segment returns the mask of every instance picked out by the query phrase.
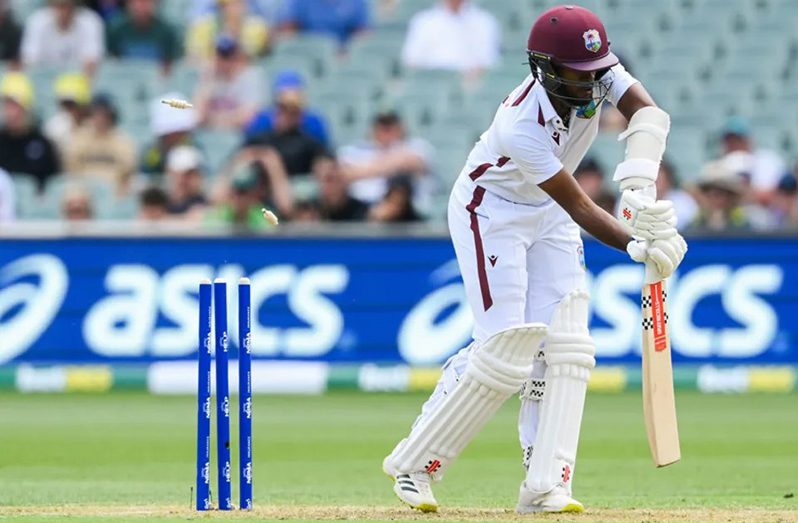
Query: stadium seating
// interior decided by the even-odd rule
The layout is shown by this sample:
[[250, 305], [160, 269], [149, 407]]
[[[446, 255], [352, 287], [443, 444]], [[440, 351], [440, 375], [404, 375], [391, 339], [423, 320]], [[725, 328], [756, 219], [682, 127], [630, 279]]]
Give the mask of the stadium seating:
[[[571, 2], [594, 10], [604, 17], [612, 44], [634, 75], [642, 80], [657, 102], [672, 114], [673, 128], [667, 154], [675, 161], [683, 179], [695, 178], [702, 162], [711, 156], [713, 139], [729, 114], [747, 115], [760, 143], [793, 157], [798, 141], [798, 31], [798, 4], [793, 0], [736, 0], [731, 9], [729, 0], [576, 0]], [[306, 78], [310, 105], [328, 116], [333, 141], [339, 146], [366, 136], [373, 114], [384, 109], [399, 110], [412, 134], [423, 137], [436, 146], [438, 175], [448, 183], [457, 175], [474, 141], [490, 122], [498, 104], [528, 73], [525, 56], [527, 30], [537, 14], [561, 0], [474, 0], [497, 17], [502, 27], [502, 63], [485, 74], [480, 84], [464, 86], [456, 73], [406, 70], [399, 59], [408, 23], [417, 12], [430, 6], [432, 0], [399, 0], [393, 10], [381, 11], [371, 32], [355, 39], [344, 57], [336, 40], [325, 35], [301, 34], [276, 42], [272, 54], [257, 61], [268, 86], [276, 72], [293, 68]], [[165, 91], [179, 91], [191, 97], [200, 74], [194, 64], [176, 63], [170, 76], [163, 78], [156, 64], [105, 60], [96, 74], [95, 91], [110, 91], [118, 105], [122, 126], [143, 143], [150, 142], [147, 102]], [[202, 132], [196, 136], [206, 155], [210, 172], [214, 174], [241, 142], [236, 133]], [[30, 72], [37, 94], [36, 107], [44, 120], [56, 109], [51, 88], [60, 68], [34, 68]], [[622, 145], [616, 142], [614, 133], [601, 133], [591, 153], [609, 170], [623, 156]], [[51, 214], [53, 208], [42, 210], [27, 177], [15, 175], [21, 215]], [[186, 15], [192, 0], [160, 1], [162, 12], [181, 28], [187, 23]], [[12, 0], [11, 5], [18, 19], [25, 19], [41, 0]], [[45, 207], [49, 207], [62, 187], [57, 180], [47, 186]], [[377, 12], [378, 0], [371, 0], [372, 9]]]

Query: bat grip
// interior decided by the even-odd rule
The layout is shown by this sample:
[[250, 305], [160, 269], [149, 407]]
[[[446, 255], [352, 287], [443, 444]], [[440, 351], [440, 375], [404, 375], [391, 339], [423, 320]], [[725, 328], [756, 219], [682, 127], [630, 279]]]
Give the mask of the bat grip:
[[645, 263], [645, 283], [649, 284], [664, 280], [665, 279], [658, 270], [655, 263], [649, 261]]

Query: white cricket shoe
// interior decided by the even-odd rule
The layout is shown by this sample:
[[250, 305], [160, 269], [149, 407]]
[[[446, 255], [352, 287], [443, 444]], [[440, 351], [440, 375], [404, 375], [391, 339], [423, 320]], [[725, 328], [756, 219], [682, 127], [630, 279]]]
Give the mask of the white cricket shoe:
[[571, 497], [565, 486], [560, 484], [554, 487], [551, 491], [544, 493], [533, 492], [527, 489], [524, 482], [520, 487], [519, 501], [515, 510], [521, 514], [541, 512], [554, 513], [579, 513], [584, 511], [584, 506], [578, 501]]
[[387, 464], [388, 457], [383, 464], [383, 471], [394, 480], [394, 485], [393, 489], [398, 498], [403, 502], [412, 508], [424, 512], [437, 512], [438, 508], [438, 503], [434, 497], [431, 487], [431, 475], [425, 472], [419, 472], [407, 474], [403, 473], [398, 473], [390, 468]]

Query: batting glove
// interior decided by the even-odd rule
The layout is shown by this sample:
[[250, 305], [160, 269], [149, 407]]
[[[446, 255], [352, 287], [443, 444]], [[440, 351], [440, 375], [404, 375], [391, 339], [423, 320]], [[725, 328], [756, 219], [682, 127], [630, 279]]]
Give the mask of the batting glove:
[[657, 239], [652, 241], [640, 240], [632, 240], [627, 246], [627, 252], [634, 261], [643, 263], [650, 262], [654, 263], [660, 275], [664, 278], [669, 277], [678, 267], [682, 261], [687, 250], [687, 245], [684, 239], [680, 234], [677, 233], [672, 236], [662, 239]]
[[677, 234], [676, 226], [677, 221], [672, 201], [666, 200], [659, 200], [655, 201], [637, 191], [626, 190], [621, 195], [620, 204], [618, 208], [618, 220], [630, 235], [636, 238], [653, 241], [659, 239], [668, 238]]

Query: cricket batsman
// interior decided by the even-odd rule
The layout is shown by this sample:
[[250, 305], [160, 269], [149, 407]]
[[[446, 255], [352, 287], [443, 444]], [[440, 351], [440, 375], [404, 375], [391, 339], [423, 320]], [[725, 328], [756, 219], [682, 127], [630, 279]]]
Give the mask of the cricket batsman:
[[[580, 227], [605, 244], [628, 253], [634, 261], [654, 265], [664, 278], [672, 274], [682, 260], [688, 246], [677, 232], [672, 202], [656, 199], [655, 183], [670, 127], [669, 115], [657, 106], [643, 86], [626, 71], [612, 51], [603, 23], [593, 12], [578, 6], [557, 6], [543, 13], [532, 26], [528, 41], [528, 61], [532, 72], [501, 103], [490, 126], [474, 146], [454, 186], [448, 208], [448, 223], [474, 319], [473, 342], [445, 362], [441, 379], [406, 438], [400, 441], [382, 465], [385, 472], [394, 478], [394, 491], [405, 504], [426, 512], [439, 508], [431, 487], [508, 397], [520, 392], [519, 434], [527, 473], [520, 490], [517, 512], [582, 512], [584, 506], [571, 495], [587, 382], [595, 362], [595, 345], [588, 330], [588, 298]], [[617, 218], [600, 209], [580, 188], [572, 175], [597, 135], [602, 104], [606, 100], [614, 104], [629, 122], [620, 138], [626, 141], [625, 157], [613, 174], [622, 194]]]

